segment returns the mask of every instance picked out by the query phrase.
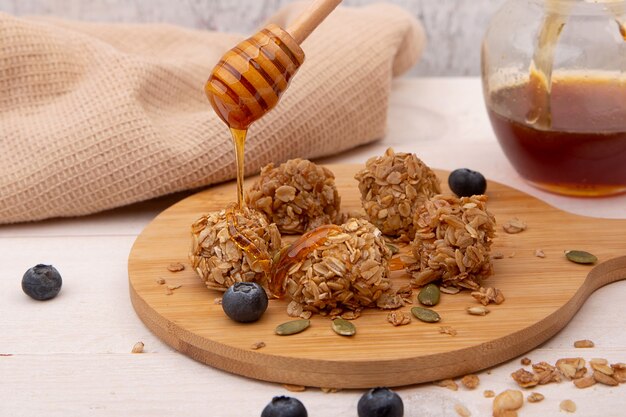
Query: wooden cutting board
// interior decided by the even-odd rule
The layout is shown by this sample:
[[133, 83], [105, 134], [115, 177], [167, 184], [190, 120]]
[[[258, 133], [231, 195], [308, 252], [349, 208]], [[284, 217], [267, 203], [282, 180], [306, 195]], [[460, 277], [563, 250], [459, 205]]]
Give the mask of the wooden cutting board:
[[[499, 306], [489, 305], [491, 313], [483, 317], [466, 314], [466, 307], [479, 304], [467, 293], [444, 295], [435, 310], [443, 317], [440, 323], [426, 324], [414, 319], [410, 325], [395, 327], [387, 322], [385, 311], [369, 310], [356, 320], [357, 334], [351, 338], [338, 336], [331, 330], [329, 318], [314, 316], [310, 328], [295, 336], [278, 336], [273, 333], [276, 325], [292, 319], [286, 313], [287, 300], [272, 300], [261, 321], [250, 324], [240, 324], [229, 320], [215, 301], [222, 293], [207, 289], [191, 268], [187, 257], [190, 246], [190, 224], [205, 212], [221, 209], [235, 199], [235, 184], [230, 183], [214, 187], [186, 198], [158, 215], [137, 238], [129, 257], [130, 296], [137, 314], [154, 333], [175, 349], [203, 363], [237, 374], [262, 380], [309, 386], [344, 388], [366, 388], [376, 386], [399, 386], [459, 376], [493, 366], [527, 352], [551, 337], [564, 327], [592, 292], [603, 285], [626, 278], [626, 221], [588, 218], [562, 212], [524, 193], [494, 182], [488, 182], [489, 207], [496, 217], [499, 229], [491, 251], [504, 253], [504, 258], [494, 260], [494, 275], [484, 283], [502, 290], [507, 300]], [[354, 173], [361, 167], [356, 165], [328, 166], [335, 173], [344, 211], [361, 209]], [[588, 250], [600, 260], [595, 267], [571, 263], [563, 256], [566, 249]], [[515, 216], [529, 224], [527, 231], [512, 235], [504, 232], [500, 226]], [[407, 277], [401, 270], [392, 274], [396, 286], [407, 283]], [[167, 266], [179, 261], [187, 267], [182, 272], [169, 272]], [[455, 336], [439, 332], [443, 325], [457, 331]], [[443, 184], [447, 183], [448, 172], [436, 171]], [[264, 341], [265, 347], [253, 351], [252, 344]], [[539, 248], [546, 254], [543, 259], [534, 254]], [[157, 284], [158, 278], [164, 278], [168, 284]], [[168, 292], [167, 285], [181, 286]], [[444, 193], [451, 193], [444, 184]], [[401, 309], [408, 312], [411, 306]]]

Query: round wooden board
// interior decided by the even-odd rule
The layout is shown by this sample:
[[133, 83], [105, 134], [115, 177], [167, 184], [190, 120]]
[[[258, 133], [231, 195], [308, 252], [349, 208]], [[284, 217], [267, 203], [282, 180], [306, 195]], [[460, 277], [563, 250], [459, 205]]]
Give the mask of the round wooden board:
[[[223, 208], [235, 198], [235, 183], [220, 185], [186, 198], [158, 215], [137, 238], [129, 257], [130, 296], [137, 314], [154, 333], [177, 350], [203, 363], [237, 374], [268, 381], [309, 386], [345, 388], [366, 388], [376, 386], [400, 386], [458, 376], [487, 368], [525, 353], [548, 339], [564, 327], [590, 294], [602, 285], [626, 278], [626, 221], [586, 218], [562, 212], [526, 194], [494, 182], [488, 182], [489, 210], [493, 212], [499, 225], [516, 216], [529, 224], [526, 231], [513, 235], [505, 233], [500, 226], [491, 251], [504, 254], [503, 258], [494, 260], [494, 275], [484, 283], [502, 290], [507, 300], [502, 305], [489, 305], [491, 313], [483, 317], [466, 314], [466, 307], [479, 304], [466, 292], [454, 295], [443, 294], [440, 304], [435, 307], [443, 319], [437, 324], [425, 324], [414, 319], [410, 325], [395, 327], [386, 321], [387, 311], [369, 310], [356, 320], [357, 334], [353, 337], [341, 337], [332, 332], [329, 318], [314, 316], [310, 328], [300, 334], [286, 337], [273, 334], [276, 325], [292, 319], [286, 313], [287, 300], [272, 300], [261, 321], [250, 324], [240, 324], [229, 320], [215, 301], [222, 293], [207, 289], [189, 265], [190, 225], [203, 213]], [[358, 190], [353, 175], [361, 166], [351, 165], [328, 166], [335, 173], [344, 211], [360, 210]], [[563, 255], [565, 249], [583, 249], [599, 257], [599, 264], [593, 267], [571, 263]], [[407, 284], [408, 278], [401, 270], [392, 274], [395, 285]], [[176, 261], [186, 265], [184, 272], [170, 272], [166, 267]], [[437, 170], [438, 177], [445, 183], [449, 173]], [[265, 347], [253, 351], [252, 344], [264, 341]], [[440, 332], [443, 325], [457, 333], [453, 335]], [[534, 256], [537, 249], [543, 250], [545, 258]], [[158, 278], [165, 278], [167, 285], [157, 284]], [[182, 286], [169, 292], [166, 285]], [[411, 305], [401, 309], [408, 312]]]

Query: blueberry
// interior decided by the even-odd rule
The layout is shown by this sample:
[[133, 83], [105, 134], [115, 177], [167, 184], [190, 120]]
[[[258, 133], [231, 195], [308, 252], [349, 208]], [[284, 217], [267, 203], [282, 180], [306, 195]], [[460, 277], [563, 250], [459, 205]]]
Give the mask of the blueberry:
[[266, 292], [259, 284], [252, 282], [238, 282], [227, 289], [222, 299], [222, 306], [224, 311], [228, 317], [235, 321], [244, 323], [249, 322], [253, 322], [259, 319], [263, 314], [267, 308], [268, 304], [268, 298]]
[[358, 403], [357, 409], [359, 417], [402, 417], [404, 413], [404, 409], [402, 399], [393, 391], [385, 387], [378, 387], [368, 390], [360, 399]]
[[277, 396], [272, 399], [270, 403], [266, 406], [262, 412], [261, 417], [308, 417], [307, 411], [302, 402], [295, 398], [284, 396]]
[[55, 297], [60, 291], [62, 284], [62, 279], [57, 269], [50, 265], [39, 264], [27, 270], [22, 279], [22, 289], [27, 295], [36, 300], [47, 300]]
[[481, 173], [465, 168], [460, 168], [451, 172], [448, 179], [448, 183], [451, 190], [459, 197], [469, 197], [473, 195], [479, 195], [485, 193], [487, 185], [485, 177]]

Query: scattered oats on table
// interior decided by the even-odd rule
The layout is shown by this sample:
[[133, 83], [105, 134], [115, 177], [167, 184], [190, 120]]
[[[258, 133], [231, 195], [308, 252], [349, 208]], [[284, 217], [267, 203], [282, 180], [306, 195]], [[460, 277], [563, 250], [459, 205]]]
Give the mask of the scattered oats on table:
[[522, 368], [521, 368], [511, 374], [511, 376], [518, 385], [523, 388], [528, 388], [533, 387], [539, 384], [539, 379], [537, 375]]
[[583, 358], [563, 358], [558, 360], [555, 364], [556, 368], [560, 371], [562, 375], [571, 380], [576, 379], [582, 378], [587, 372], [586, 363]]
[[[241, 211], [231, 208], [206, 214], [194, 222], [191, 228], [192, 236], [192, 245], [189, 257], [193, 268], [208, 288], [224, 291], [236, 282], [257, 282], [262, 285], [266, 285], [266, 278], [273, 254], [279, 250], [281, 245], [281, 237], [276, 225], [268, 223], [266, 217], [258, 211], [248, 208]], [[260, 255], [257, 259], [248, 251], [242, 251], [231, 236], [229, 222], [237, 238], [251, 242]]]
[[567, 399], [568, 400], [564, 400], [559, 404], [560, 409], [566, 412], [573, 413], [575, 412], [577, 408], [575, 403], [571, 400]]
[[453, 391], [457, 391], [458, 389], [458, 385], [454, 380], [450, 379], [446, 379], [442, 380], [433, 382], [433, 384], [442, 387], [446, 388]]
[[533, 362], [527, 357], [525, 357], [521, 359], [521, 364], [525, 366], [529, 365]]
[[545, 399], [545, 396], [542, 394], [537, 392], [533, 392], [527, 396], [527, 401], [530, 403], [535, 403], [540, 402]]
[[517, 390], [505, 390], [496, 396], [493, 401], [493, 416], [496, 417], [514, 415], [518, 414], [513, 414], [507, 412], [519, 410], [523, 405], [523, 395], [521, 391]]
[[456, 404], [455, 406], [455, 410], [457, 414], [461, 417], [471, 417], [471, 414], [469, 410], [464, 406], [460, 404]]
[[578, 340], [574, 342], [574, 347], [577, 348], [591, 348], [595, 347], [595, 345], [593, 341], [585, 339], [586, 340]]
[[474, 374], [469, 374], [462, 377], [461, 382], [467, 389], [471, 389], [472, 390], [478, 387], [480, 381], [478, 376]]
[[247, 192], [246, 199], [248, 206], [266, 215], [270, 223], [275, 223], [281, 233], [290, 234], [299, 234], [324, 224], [329, 224], [340, 222], [340, 198], [334, 180], [334, 175], [328, 168], [317, 165], [310, 161], [302, 159], [292, 159], [276, 167], [271, 163], [261, 169], [260, 177]]
[[163, 278], [158, 278], [156, 281], [157, 284], [162, 285], [166, 283], [166, 280]]
[[534, 252], [534, 256], [541, 258], [545, 258], [546, 256], [543, 250], [541, 249], [536, 249]]
[[486, 208], [487, 197], [483, 195], [460, 198], [438, 195], [423, 203], [415, 215], [416, 232], [411, 247], [416, 262], [406, 268], [412, 277], [412, 284], [420, 287], [440, 279], [443, 286], [464, 288], [475, 290], [480, 288], [482, 280], [492, 274], [493, 270], [490, 253], [490, 249], [495, 233], [495, 218]]
[[368, 160], [364, 169], [358, 172], [355, 177], [359, 182], [359, 188], [361, 195], [361, 203], [370, 221], [374, 224], [386, 235], [399, 238], [407, 241], [412, 239], [415, 231], [413, 219], [416, 211], [427, 199], [441, 192], [440, 183], [434, 172], [413, 153], [395, 153], [390, 147], [383, 156], [373, 157]]
[[539, 381], [539, 385], [544, 385], [553, 382], [561, 382], [561, 373], [556, 367], [551, 365], [543, 361], [538, 363], [533, 364], [532, 367], [534, 372], [537, 376]]
[[133, 346], [131, 353], [137, 354], [138, 353], [143, 353], [144, 351], [144, 343], [140, 341]]
[[302, 310], [335, 317], [354, 310], [356, 315], [365, 307], [385, 307], [380, 303], [391, 298], [397, 298], [399, 303], [396, 307], [402, 306], [401, 296], [396, 293], [389, 278], [389, 263], [391, 256], [380, 231], [373, 224], [363, 219], [350, 219], [345, 223], [328, 232], [323, 240], [295, 263], [284, 265], [284, 282], [280, 284], [282, 277], [274, 275], [274, 285], [281, 286], [294, 302], [301, 305]]

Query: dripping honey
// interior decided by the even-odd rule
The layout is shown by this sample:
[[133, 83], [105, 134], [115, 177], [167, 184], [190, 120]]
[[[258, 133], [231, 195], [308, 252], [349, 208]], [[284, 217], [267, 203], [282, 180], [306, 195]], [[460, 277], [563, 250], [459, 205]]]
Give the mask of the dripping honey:
[[336, 225], [323, 225], [304, 234], [289, 246], [281, 250], [278, 259], [273, 263], [270, 281], [270, 293], [276, 297], [281, 297], [285, 293], [284, 283], [289, 270], [296, 264], [302, 261], [312, 252], [320, 246], [324, 244], [329, 236], [341, 232], [341, 228]]
[[564, 194], [586, 196], [608, 195], [626, 191], [626, 79], [587, 75], [578, 77], [574, 76], [560, 77], [553, 80], [550, 95], [550, 127], [546, 129], [528, 122], [527, 115], [533, 110], [536, 86], [530, 83], [523, 83], [509, 86], [493, 91], [488, 98], [488, 113], [495, 132], [506, 154], [521, 175], [541, 188]]

